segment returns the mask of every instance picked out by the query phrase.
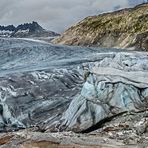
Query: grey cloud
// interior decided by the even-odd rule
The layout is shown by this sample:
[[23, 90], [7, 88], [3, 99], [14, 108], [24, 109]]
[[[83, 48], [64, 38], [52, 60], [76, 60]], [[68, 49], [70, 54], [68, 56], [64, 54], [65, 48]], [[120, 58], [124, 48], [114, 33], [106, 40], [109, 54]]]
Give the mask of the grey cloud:
[[101, 12], [102, 11], [109, 11], [113, 10], [115, 6], [127, 7], [128, 5], [128, 0], [0, 0], [0, 24], [4, 25], [8, 24], [12, 24], [16, 25], [21, 23], [35, 21], [39, 22], [45, 28], [59, 32], [63, 31], [63, 30], [72, 25], [76, 23], [82, 19], [88, 16], [97, 14]]

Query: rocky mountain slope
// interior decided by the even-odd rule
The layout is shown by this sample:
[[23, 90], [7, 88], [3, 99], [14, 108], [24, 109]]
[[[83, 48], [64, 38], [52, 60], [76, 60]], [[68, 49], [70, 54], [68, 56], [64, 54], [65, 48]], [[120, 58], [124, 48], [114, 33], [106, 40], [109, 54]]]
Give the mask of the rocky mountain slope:
[[[25, 148], [32, 147], [52, 147], [73, 147], [77, 148], [94, 146], [94, 148], [101, 147], [107, 148], [120, 147], [128, 147], [128, 144], [132, 144], [133, 148], [136, 145], [143, 146], [147, 146], [148, 114], [147, 116], [148, 96], [148, 52], [139, 52], [116, 49], [108, 49], [84, 47], [72, 47], [31, 41], [29, 40], [9, 38], [0, 38], [0, 121], [0, 132], [9, 132], [0, 134], [0, 144], [3, 147], [21, 147]], [[79, 132], [82, 134], [76, 134], [72, 132]]]
[[96, 16], [91, 16], [86, 18], [74, 26], [73, 26], [64, 32], [61, 36], [57, 38], [52, 41], [54, 43], [70, 45], [92, 46], [99, 47], [110, 47], [127, 48], [147, 51], [148, 49], [148, 3], [146, 3], [137, 6], [133, 8], [125, 9], [119, 11], [108, 13], [103, 14]]
[[37, 22], [33, 22], [31, 23], [27, 23], [19, 25], [16, 27], [12, 25], [4, 26], [0, 26], [0, 37], [10, 37], [23, 38], [27, 38], [42, 37], [53, 37], [58, 35], [60, 35], [54, 32], [43, 29]]

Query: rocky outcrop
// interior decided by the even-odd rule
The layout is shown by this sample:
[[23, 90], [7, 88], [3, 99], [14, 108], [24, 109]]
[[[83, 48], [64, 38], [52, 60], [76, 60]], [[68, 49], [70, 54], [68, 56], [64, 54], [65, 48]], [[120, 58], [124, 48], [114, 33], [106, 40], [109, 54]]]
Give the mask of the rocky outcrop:
[[[135, 144], [129, 145], [127, 145], [124, 144], [120, 141], [116, 141], [112, 139], [110, 139], [106, 137], [101, 137], [97, 135], [88, 135], [76, 134], [71, 132], [55, 133], [48, 133], [32, 132], [25, 130], [26, 131], [15, 132], [7, 134], [0, 135], [0, 143], [2, 148], [6, 148], [10, 147], [17, 148], [91, 148], [119, 148], [117, 147], [124, 148], [133, 148], [138, 145]], [[142, 145], [145, 146], [147, 145]]]
[[102, 47], [106, 47], [110, 48], [111, 47], [125, 48], [148, 51], [148, 15], [147, 8], [148, 10], [148, 5], [146, 2], [145, 4], [139, 5], [134, 8], [126, 9], [110, 13], [103, 14], [96, 16], [91, 16], [86, 18], [74, 26], [73, 26], [67, 30], [59, 37], [53, 40], [52, 42], [58, 44], [74, 45], [89, 46]]

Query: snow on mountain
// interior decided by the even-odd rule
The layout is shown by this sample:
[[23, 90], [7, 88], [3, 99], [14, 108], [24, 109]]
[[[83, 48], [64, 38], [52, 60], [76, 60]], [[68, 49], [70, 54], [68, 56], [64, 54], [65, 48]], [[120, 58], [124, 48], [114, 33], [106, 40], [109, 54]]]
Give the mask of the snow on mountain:
[[58, 35], [58, 34], [52, 31], [45, 30], [45, 29], [40, 26], [37, 22], [33, 22], [31, 23], [27, 23], [19, 25], [16, 27], [12, 25], [4, 26], [0, 26], [0, 37], [11, 37], [24, 38], [28, 38], [43, 37], [53, 37]]

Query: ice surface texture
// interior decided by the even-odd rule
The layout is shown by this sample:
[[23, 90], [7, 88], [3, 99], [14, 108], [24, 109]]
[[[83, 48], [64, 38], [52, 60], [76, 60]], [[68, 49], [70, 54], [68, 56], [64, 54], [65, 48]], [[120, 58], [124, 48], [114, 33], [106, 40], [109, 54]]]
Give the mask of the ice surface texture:
[[118, 49], [108, 49], [60, 46], [20, 39], [0, 39], [0, 115], [0, 131], [13, 130], [22, 128], [35, 127], [41, 130], [49, 130], [53, 131], [66, 130], [81, 131], [86, 130], [94, 125], [107, 118], [118, 114], [122, 112], [131, 110], [138, 111], [147, 108], [148, 90], [148, 53], [143, 52], [131, 52], [124, 50], [124, 52]]

